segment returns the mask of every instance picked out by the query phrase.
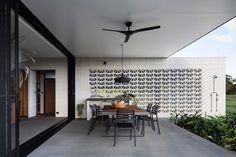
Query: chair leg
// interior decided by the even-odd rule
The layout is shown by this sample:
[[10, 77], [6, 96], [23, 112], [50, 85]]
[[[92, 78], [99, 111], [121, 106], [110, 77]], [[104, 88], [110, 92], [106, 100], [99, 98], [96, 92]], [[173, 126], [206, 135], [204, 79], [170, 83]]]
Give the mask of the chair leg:
[[144, 136], [145, 134], [145, 119], [144, 118], [142, 122], [142, 126], [141, 135]]
[[143, 127], [144, 119], [142, 122], [141, 130], [141, 134], [143, 137]]
[[112, 116], [111, 125], [113, 125], [115, 120], [115, 118], [113, 114]]
[[92, 119], [91, 117], [89, 125], [88, 134], [89, 135], [92, 130], [92, 122], [93, 124]]
[[109, 124], [109, 119], [106, 118], [106, 123], [105, 121], [106, 125], [106, 136], [108, 134]]
[[92, 130], [96, 129], [95, 128], [96, 123], [95, 125], [96, 121], [96, 120], [97, 119], [93, 118], [93, 123], [92, 127], [93, 125]]
[[148, 116], [147, 119], [149, 127], [150, 127], [150, 118], [152, 118]]
[[140, 121], [142, 120], [138, 119], [137, 120], [136, 128], [139, 132], [140, 128]]
[[91, 121], [91, 132], [94, 128], [94, 120], [92, 116]]
[[158, 131], [158, 132], [160, 136], [160, 129], [159, 125], [158, 116], [156, 114], [156, 120]]
[[132, 129], [130, 129], [130, 140], [132, 140]]
[[133, 127], [134, 137], [134, 145], [136, 148], [136, 134], [135, 127]]
[[114, 130], [114, 148], [116, 144], [116, 125], [115, 123]]
[[150, 119], [151, 120], [152, 128], [155, 132], [155, 127], [154, 123], [153, 114]]

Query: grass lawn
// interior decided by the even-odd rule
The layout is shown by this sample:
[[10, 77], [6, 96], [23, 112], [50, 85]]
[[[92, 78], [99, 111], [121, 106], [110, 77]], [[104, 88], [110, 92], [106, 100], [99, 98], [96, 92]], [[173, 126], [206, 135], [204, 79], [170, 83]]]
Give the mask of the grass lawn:
[[228, 112], [232, 112], [236, 113], [236, 95], [226, 95], [226, 110], [227, 114]]

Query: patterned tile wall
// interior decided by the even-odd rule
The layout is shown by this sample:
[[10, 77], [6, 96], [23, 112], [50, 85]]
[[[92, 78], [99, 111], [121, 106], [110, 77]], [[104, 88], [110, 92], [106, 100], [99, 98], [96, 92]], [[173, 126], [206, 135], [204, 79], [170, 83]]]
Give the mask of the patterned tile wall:
[[185, 113], [190, 113], [201, 112], [202, 100], [202, 69], [132, 69], [124, 70], [124, 72], [127, 76], [131, 78], [130, 83], [122, 84], [118, 84], [114, 83], [114, 78], [120, 76], [122, 70], [108, 69], [89, 69], [89, 77], [90, 89], [91, 95], [103, 91], [107, 97], [113, 97], [125, 92], [131, 93], [137, 95], [139, 101], [138, 105], [143, 108], [145, 108], [147, 104], [151, 103], [160, 105], [160, 113], [174, 113], [178, 112]]

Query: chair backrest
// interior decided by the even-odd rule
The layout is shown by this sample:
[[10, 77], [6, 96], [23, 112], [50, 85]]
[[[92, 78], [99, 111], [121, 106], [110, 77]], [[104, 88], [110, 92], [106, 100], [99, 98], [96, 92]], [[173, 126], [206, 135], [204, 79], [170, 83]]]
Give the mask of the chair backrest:
[[135, 119], [135, 112], [132, 110], [117, 110], [116, 115], [116, 122], [119, 123], [134, 123]]
[[157, 114], [158, 113], [158, 109], [161, 107], [158, 105], [154, 105], [153, 107], [152, 105], [151, 113], [153, 114]]
[[101, 107], [96, 105], [97, 104], [94, 104], [92, 105], [95, 110], [96, 114], [96, 116], [100, 115], [101, 109]]
[[90, 105], [91, 113], [94, 117], [95, 116], [97, 115], [96, 107], [94, 105]]
[[146, 111], [149, 112], [150, 112], [152, 108], [152, 104], [150, 102], [147, 106]]

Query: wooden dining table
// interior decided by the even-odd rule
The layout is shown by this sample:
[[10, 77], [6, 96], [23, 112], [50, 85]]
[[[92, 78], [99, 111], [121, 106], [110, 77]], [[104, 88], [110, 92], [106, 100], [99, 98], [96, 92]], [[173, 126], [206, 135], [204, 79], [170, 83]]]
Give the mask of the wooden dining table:
[[147, 111], [143, 109], [138, 107], [139, 106], [131, 105], [126, 106], [128, 107], [122, 108], [115, 108], [111, 105], [105, 105], [102, 110], [102, 114], [105, 115], [116, 115], [117, 110], [133, 110], [135, 113], [135, 115], [146, 115], [149, 113], [145, 112]]
[[[104, 115], [108, 115], [114, 117], [116, 114], [117, 110], [133, 110], [135, 113], [135, 115], [140, 116], [147, 116], [148, 114], [148, 112], [146, 110], [134, 105], [128, 105], [127, 107], [123, 108], [115, 108], [111, 105], [104, 105], [103, 109], [101, 110], [101, 114]], [[143, 137], [145, 133], [144, 120], [142, 124], [142, 130], [143, 128], [142, 134], [136, 137]]]

